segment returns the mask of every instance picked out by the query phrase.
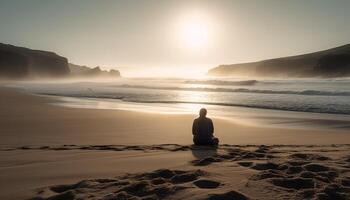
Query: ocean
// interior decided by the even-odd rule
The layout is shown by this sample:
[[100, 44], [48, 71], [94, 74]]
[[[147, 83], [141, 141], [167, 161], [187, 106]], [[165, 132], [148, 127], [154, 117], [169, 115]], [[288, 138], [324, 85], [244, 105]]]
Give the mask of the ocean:
[[67, 103], [63, 104], [73, 107], [104, 108], [120, 109], [168, 113], [196, 113], [200, 107], [209, 107], [214, 115], [221, 117], [240, 116], [251, 116], [248, 108], [255, 109], [254, 116], [260, 116], [256, 113], [266, 113], [278, 119], [280, 115], [287, 116], [301, 116], [312, 119], [327, 119], [345, 121], [341, 126], [348, 127], [350, 120], [350, 78], [334, 79], [258, 79], [254, 80], [226, 78], [214, 79], [215, 78], [201, 79], [159, 78], [121, 78], [116, 80], [92, 81], [28, 82], [14, 84], [10, 86], [21, 88], [31, 93], [59, 97]]

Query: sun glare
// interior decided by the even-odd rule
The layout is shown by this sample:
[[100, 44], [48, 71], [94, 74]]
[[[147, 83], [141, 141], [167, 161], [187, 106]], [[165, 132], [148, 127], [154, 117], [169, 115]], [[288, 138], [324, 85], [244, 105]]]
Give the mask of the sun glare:
[[211, 31], [212, 27], [210, 26], [211, 22], [211, 21], [208, 16], [203, 13], [198, 13], [194, 12], [189, 14], [181, 16], [177, 27], [177, 36], [180, 40], [180, 44], [187, 49], [200, 49], [208, 45], [211, 35]]
[[208, 43], [208, 28], [204, 23], [193, 21], [188, 21], [190, 22], [185, 23], [182, 28], [182, 38], [187, 46], [192, 48], [197, 47], [201, 47]]

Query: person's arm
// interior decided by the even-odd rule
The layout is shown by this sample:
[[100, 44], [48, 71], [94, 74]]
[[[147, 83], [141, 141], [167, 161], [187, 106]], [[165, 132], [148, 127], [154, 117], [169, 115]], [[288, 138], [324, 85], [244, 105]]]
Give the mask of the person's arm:
[[214, 129], [214, 128], [212, 120], [210, 118], [210, 132], [213, 137]]
[[192, 133], [193, 135], [197, 135], [198, 131], [198, 125], [196, 120], [194, 120], [193, 123], [192, 129]]

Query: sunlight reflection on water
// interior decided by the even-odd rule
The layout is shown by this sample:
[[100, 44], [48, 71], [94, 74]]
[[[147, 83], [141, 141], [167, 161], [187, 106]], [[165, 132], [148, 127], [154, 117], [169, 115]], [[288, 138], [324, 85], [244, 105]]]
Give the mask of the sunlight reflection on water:
[[[258, 80], [214, 79], [210, 78], [202, 79], [139, 78], [123, 78], [112, 81], [102, 82], [85, 81], [81, 82], [26, 82], [14, 84], [11, 87], [18, 87], [35, 94], [48, 95], [68, 98], [60, 98], [66, 103], [60, 103], [61, 105], [80, 108], [113, 109], [127, 110], [165, 114], [192, 114], [196, 115], [201, 107], [207, 108], [211, 117], [218, 117], [228, 119], [232, 121], [253, 125], [257, 124], [278, 126], [282, 125], [295, 126], [303, 126], [307, 124], [313, 126], [315, 121], [319, 123], [316, 127], [331, 127], [335, 124], [340, 127], [349, 127], [350, 115], [350, 79], [288, 79], [282, 80], [274, 79]], [[328, 123], [330, 119], [337, 122]]]
[[199, 109], [205, 107], [208, 111], [208, 116], [211, 117], [224, 119], [232, 122], [250, 126], [275, 127], [284, 127], [316, 129], [332, 129], [343, 130], [347, 131], [350, 127], [347, 127], [350, 122], [350, 116], [346, 115], [323, 114], [317, 113], [311, 113], [287, 111], [272, 110], [240, 107], [210, 105], [189, 103], [176, 103], [172, 104], [162, 103], [141, 103], [125, 102], [121, 100], [109, 99], [104, 99], [67, 97], [47, 96], [52, 98], [59, 99], [59, 102], [53, 103], [56, 105], [74, 108], [101, 109], [109, 109], [124, 110], [138, 112], [153, 113], [169, 115], [170, 114], [188, 114], [197, 116]]

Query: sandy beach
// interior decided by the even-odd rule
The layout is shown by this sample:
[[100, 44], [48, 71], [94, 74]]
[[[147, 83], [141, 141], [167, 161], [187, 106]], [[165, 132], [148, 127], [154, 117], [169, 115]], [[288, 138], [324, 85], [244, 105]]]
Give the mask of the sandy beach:
[[350, 200], [350, 25], [350, 0], [311, 0], [307, 1], [285, 0], [150, 0], [138, 1], [116, 0], [108, 1], [86, 0], [65, 1], [21, 0], [0, 0], [0, 200]]
[[1, 130], [0, 151], [0, 199], [7, 199], [110, 199], [310, 199], [314, 198], [325, 199], [349, 199], [350, 176], [349, 147], [350, 136], [348, 131], [295, 129], [289, 128], [271, 128], [245, 125], [228, 120], [214, 118], [215, 135], [220, 138], [221, 144], [217, 149], [192, 146], [191, 126], [195, 115], [170, 115], [118, 110], [80, 109], [55, 106], [55, 100], [28, 94], [14, 89], [0, 88], [0, 126]]

